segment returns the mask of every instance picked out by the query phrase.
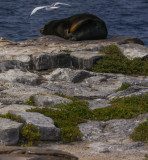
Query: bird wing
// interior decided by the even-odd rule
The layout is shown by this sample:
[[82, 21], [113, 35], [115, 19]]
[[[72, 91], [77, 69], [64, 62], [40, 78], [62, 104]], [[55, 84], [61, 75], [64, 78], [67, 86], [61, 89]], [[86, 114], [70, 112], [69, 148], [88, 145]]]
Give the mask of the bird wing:
[[53, 7], [55, 6], [51, 7], [52, 6], [44, 8], [48, 11], [55, 10], [60, 7]]
[[52, 4], [51, 5], [51, 6], [62, 5], [63, 5], [72, 6], [66, 3], [57, 2]]
[[39, 10], [42, 9], [46, 8], [48, 6], [39, 6], [41, 7], [37, 7], [33, 9], [30, 15], [30, 17]]

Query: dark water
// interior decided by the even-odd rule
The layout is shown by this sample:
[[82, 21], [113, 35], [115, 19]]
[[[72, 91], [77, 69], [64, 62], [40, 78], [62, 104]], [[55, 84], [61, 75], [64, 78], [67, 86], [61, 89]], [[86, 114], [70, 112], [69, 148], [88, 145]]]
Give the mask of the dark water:
[[64, 2], [73, 6], [69, 7], [62, 7], [55, 11], [49, 11], [41, 10], [36, 13], [32, 17], [30, 21], [28, 20], [28, 16], [33, 9], [38, 6], [42, 6], [57, 2], [52, 0], [0, 0], [0, 37], [6, 37], [11, 40], [16, 41], [21, 41], [29, 39], [35, 38], [41, 35], [39, 31], [46, 23], [52, 20], [59, 19], [71, 16], [78, 13], [89, 13], [94, 14], [99, 17], [105, 21], [110, 35], [116, 35], [123, 36], [136, 37], [142, 39], [148, 47], [148, 0], [63, 0], [58, 2]]

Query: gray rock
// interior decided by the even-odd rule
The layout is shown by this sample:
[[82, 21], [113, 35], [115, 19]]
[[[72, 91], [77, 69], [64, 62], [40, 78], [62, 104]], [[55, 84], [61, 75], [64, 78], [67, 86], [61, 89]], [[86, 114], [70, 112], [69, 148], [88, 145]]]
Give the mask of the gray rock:
[[66, 98], [63, 98], [59, 96], [48, 94], [44, 95], [35, 95], [34, 98], [35, 105], [40, 106], [52, 106], [56, 104], [64, 104], [72, 102], [72, 101]]
[[137, 96], [144, 96], [148, 94], [148, 87], [139, 86], [133, 85], [135, 86], [132, 86], [123, 91], [120, 91], [116, 93], [114, 93], [108, 96], [109, 99], [120, 98], [124, 97]]
[[[112, 44], [118, 45], [123, 52], [124, 55], [131, 59], [139, 57], [143, 60], [147, 59], [147, 47], [137, 44], [142, 44], [141, 40], [125, 38], [117, 37], [109, 37], [104, 40], [85, 41], [77, 42], [72, 42], [53, 36], [46, 36], [22, 42], [11, 42], [6, 39], [0, 38], [0, 98], [0, 114], [4, 114], [8, 112], [12, 112], [18, 115], [20, 114], [26, 123], [31, 123], [39, 127], [43, 135], [42, 140], [58, 140], [60, 133], [60, 129], [56, 128], [52, 120], [38, 113], [34, 113], [24, 112], [28, 109], [33, 108], [33, 106], [22, 105], [28, 100], [30, 96], [35, 96], [35, 103], [38, 105], [52, 105], [70, 102], [71, 101], [54, 95], [56, 93], [74, 97], [77, 97], [88, 101], [90, 109], [100, 108], [110, 106], [110, 99], [118, 97], [129, 96], [133, 95], [140, 96], [148, 94], [148, 76], [140, 76], [134, 77], [121, 74], [101, 73], [95, 73], [85, 70], [91, 70], [94, 62], [106, 54], [100, 54], [99, 51], [105, 46]], [[94, 154], [110, 152], [108, 154], [125, 152], [136, 153], [136, 149], [142, 153], [147, 153], [141, 148], [142, 143], [131, 142], [129, 136], [137, 125], [145, 121], [148, 116], [147, 114], [141, 115], [134, 119], [126, 119], [95, 122], [89, 121], [78, 126], [84, 135], [82, 138], [82, 143], [90, 144], [95, 143], [92, 147]], [[131, 83], [131, 87], [124, 91], [116, 92], [117, 89], [125, 82]], [[73, 143], [72, 147], [77, 144], [76, 150], [82, 146], [77, 143]], [[135, 150], [135, 152], [131, 152], [131, 150]], [[67, 148], [69, 149], [69, 143]]]
[[4, 61], [0, 62], [0, 71], [6, 71], [10, 69], [17, 69], [15, 68], [22, 70], [22, 71], [26, 71], [26, 67], [24, 63], [20, 61], [14, 60], [6, 60], [8, 61]]
[[144, 122], [148, 116], [148, 114], [143, 114], [142, 118], [141, 115], [136, 118], [130, 119], [118, 119], [106, 121], [98, 121], [100, 122], [94, 121], [89, 121], [86, 123], [79, 124], [79, 128], [81, 132], [83, 135], [82, 139], [85, 141], [90, 141], [95, 142], [93, 141], [106, 142], [122, 142], [129, 139], [129, 135], [133, 133], [134, 130], [139, 124]]
[[19, 112], [17, 111], [22, 112], [26, 112], [26, 110], [30, 109], [35, 108], [35, 107], [27, 105], [23, 105], [13, 104], [14, 105], [9, 105], [1, 107], [0, 110], [0, 114], [5, 114], [11, 112], [9, 111]]
[[103, 153], [110, 152], [109, 147], [110, 146], [104, 143], [98, 142], [95, 143], [92, 143], [88, 146], [91, 148], [92, 148], [94, 153]]
[[49, 90], [46, 89], [42, 87], [34, 85], [32, 86], [20, 83], [14, 82], [5, 82], [4, 85], [6, 86], [4, 90], [0, 92], [0, 102], [5, 105], [16, 104], [23, 104], [28, 101], [29, 97], [36, 94], [41, 93], [39, 94], [44, 93], [44, 94], [49, 93]]
[[115, 75], [111, 74], [97, 74], [97, 75], [92, 77], [86, 78], [81, 82], [77, 83], [73, 83], [58, 81], [50, 81], [41, 85], [44, 88], [48, 89], [49, 91], [53, 91], [56, 93], [67, 95], [67, 96], [72, 95], [79, 98], [88, 99], [105, 98], [109, 95], [113, 93], [114, 93], [115, 90], [121, 86], [122, 82], [117, 79], [119, 78]]
[[10, 82], [12, 81], [25, 84], [32, 85], [37, 85], [41, 83], [41, 81], [38, 75], [36, 74], [34, 74], [30, 72], [23, 72], [17, 69], [12, 70], [12, 69], [8, 71], [0, 74], [0, 80], [5, 81], [10, 81]]
[[[33, 40], [29, 40], [24, 42], [19, 42], [17, 43], [6, 40], [1, 42], [0, 45], [0, 57], [2, 61], [0, 64], [0, 70], [3, 71], [16, 68], [23, 70], [29, 69], [40, 70], [50, 69], [62, 67], [63, 68], [69, 67], [67, 68], [84, 69], [91, 70], [92, 68], [93, 63], [94, 63], [101, 57], [105, 55], [103, 54], [98, 54], [98, 51], [104, 46], [112, 44], [118, 44], [122, 41], [126, 39], [127, 38], [117, 37], [109, 37], [108, 39], [104, 40], [85, 41], [79, 42], [70, 42], [66, 40], [61, 39], [57, 37], [51, 36], [44, 36], [46, 37], [41, 37]], [[141, 57], [146, 56], [147, 48], [141, 45], [129, 44], [124, 44], [120, 45], [119, 46], [127, 56], [131, 54], [131, 57], [135, 55], [137, 56], [135, 57]], [[136, 47], [135, 51], [131, 50], [132, 51], [126, 51], [126, 47], [127, 48], [132, 48]], [[71, 53], [67, 53], [67, 51], [72, 51]], [[129, 45], [128, 46], [123, 46], [125, 45]], [[125, 53], [128, 52], [127, 54]]]
[[94, 100], [90, 100], [89, 102], [89, 106], [88, 106], [91, 110], [99, 108], [103, 108], [111, 106], [110, 101], [106, 99], [96, 99]]
[[21, 128], [23, 124], [9, 120], [10, 119], [0, 118], [0, 127], [1, 125], [0, 130], [0, 144], [5, 145], [16, 145], [18, 143], [19, 137], [19, 131]]
[[59, 139], [60, 133], [60, 129], [56, 127], [55, 126], [53, 120], [51, 118], [47, 117], [42, 114], [34, 112], [22, 112], [10, 111], [10, 113], [12, 113], [16, 115], [20, 115], [23, 121], [28, 124], [32, 124], [38, 127], [39, 128], [39, 132], [40, 132], [42, 136], [41, 135], [41, 140], [49, 140], [54, 141]]
[[148, 47], [138, 44], [123, 44], [119, 46], [119, 47], [124, 55], [128, 58], [131, 59], [138, 58], [136, 57], [140, 58], [143, 58], [148, 56]]
[[97, 74], [92, 72], [90, 72], [83, 70], [74, 70], [67, 68], [59, 68], [55, 69], [52, 73], [48, 75], [47, 75], [42, 76], [49, 81], [62, 81], [69, 82], [78, 83], [82, 81], [87, 78], [94, 76], [98, 75]]
[[98, 54], [98, 52], [84, 51], [76, 51], [78, 52], [66, 53], [60, 53], [53, 52], [49, 54], [45, 52], [46, 53], [37, 53], [34, 55], [32, 57], [31, 61], [32, 65], [32, 69], [37, 70], [37, 71], [50, 69], [57, 68], [69, 68], [82, 69], [91, 70], [93, 66], [94, 62], [104, 55], [105, 54]]
[[103, 56], [105, 55], [100, 53], [100, 55], [98, 52], [86, 51], [78, 51], [80, 52], [76, 51], [78, 52], [73, 52], [70, 54], [71, 56], [72, 65], [71, 68], [82, 69], [88, 70], [92, 70], [93, 66], [94, 63]]
[[132, 76], [120, 75], [119, 74], [117, 75], [119, 80], [123, 82], [121, 83], [130, 83], [132, 85], [138, 85], [147, 87], [148, 85], [148, 76], [142, 76], [134, 77]]
[[120, 143], [122, 142], [116, 143], [108, 143], [96, 142], [92, 142], [94, 143], [90, 143], [89, 147], [93, 150], [93, 153], [100, 153], [113, 152], [118, 151], [122, 152], [126, 151], [130, 152], [128, 151], [136, 150], [143, 146], [144, 144], [140, 142], [130, 142]]

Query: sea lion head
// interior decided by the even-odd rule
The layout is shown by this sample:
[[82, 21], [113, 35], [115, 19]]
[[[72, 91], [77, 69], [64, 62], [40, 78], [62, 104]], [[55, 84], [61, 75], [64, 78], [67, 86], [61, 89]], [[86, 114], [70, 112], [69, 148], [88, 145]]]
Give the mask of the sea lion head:
[[40, 31], [41, 34], [45, 33], [44, 32], [44, 28], [41, 28]]

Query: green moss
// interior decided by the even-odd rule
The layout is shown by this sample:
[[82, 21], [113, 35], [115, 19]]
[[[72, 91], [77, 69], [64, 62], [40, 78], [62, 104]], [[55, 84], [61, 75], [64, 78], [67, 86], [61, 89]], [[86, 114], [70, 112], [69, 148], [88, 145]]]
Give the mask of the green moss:
[[0, 115], [0, 117], [9, 119], [13, 121], [20, 122], [18, 123], [23, 123], [22, 119], [21, 121], [21, 116], [17, 116], [11, 113], [6, 113], [8, 114]]
[[92, 116], [92, 112], [88, 107], [88, 102], [84, 101], [85, 100], [80, 100], [76, 98], [72, 97], [64, 96], [61, 97], [66, 98], [67, 98], [73, 101], [71, 102], [73, 103], [69, 103], [65, 105], [64, 104], [62, 105], [56, 105], [53, 107], [58, 108], [64, 109], [70, 112], [74, 113], [80, 117], [83, 118], [88, 119]]
[[97, 120], [105, 120], [105, 121], [113, 119], [127, 119], [136, 117], [140, 114], [148, 113], [148, 96], [141, 97], [137, 97], [134, 96], [130, 97], [118, 98], [111, 101], [112, 106], [104, 108], [101, 108], [93, 110], [94, 118], [92, 119]]
[[92, 51], [92, 49], [85, 49], [85, 51]]
[[61, 140], [66, 143], [80, 140], [82, 136], [82, 134], [80, 132], [78, 127], [68, 126], [66, 127], [64, 127], [61, 129], [62, 133]]
[[24, 104], [27, 105], [36, 106], [34, 100], [34, 96], [32, 96], [34, 95], [30, 96], [29, 100]]
[[125, 90], [131, 86], [131, 84], [129, 83], [123, 83], [120, 88], [117, 89], [116, 92]]
[[24, 146], [29, 146], [36, 145], [37, 143], [40, 139], [41, 137], [41, 133], [40, 135], [38, 127], [35, 126], [31, 124], [27, 124], [25, 125], [24, 125], [20, 132], [21, 141], [21, 145]]
[[62, 52], [69, 53], [73, 52], [70, 50], [59, 50]]
[[95, 65], [94, 65], [93, 70], [94, 72], [98, 72], [115, 73], [120, 73], [130, 75], [148, 75], [148, 60], [146, 60], [144, 61], [139, 58], [136, 58], [132, 60], [130, 60], [122, 54], [119, 48], [115, 45], [110, 45], [105, 47], [99, 52], [103, 53], [102, 52], [106, 54], [106, 55], [99, 59]]
[[87, 102], [70, 97], [62, 96], [70, 99], [74, 102], [70, 103], [61, 105], [55, 105], [54, 108], [58, 108], [58, 110], [54, 110], [53, 107], [36, 108], [27, 111], [37, 112], [41, 113], [48, 117], [50, 117], [54, 120], [55, 124], [59, 129], [60, 127], [62, 132], [61, 136], [61, 140], [64, 142], [70, 142], [75, 141], [80, 139], [82, 135], [80, 131], [78, 130], [77, 125], [81, 123], [85, 122], [88, 120], [105, 120], [105, 121], [113, 119], [117, 119], [126, 118], [124, 119], [137, 117], [139, 114], [148, 113], [148, 96], [141, 97], [137, 97], [131, 96], [133, 97], [118, 98], [111, 101], [112, 106], [104, 108], [94, 109], [96, 110], [91, 110], [88, 108], [88, 104]]
[[137, 127], [136, 127], [134, 131], [130, 136], [134, 141], [140, 141], [148, 143], [148, 118], [147, 121], [141, 124]]

